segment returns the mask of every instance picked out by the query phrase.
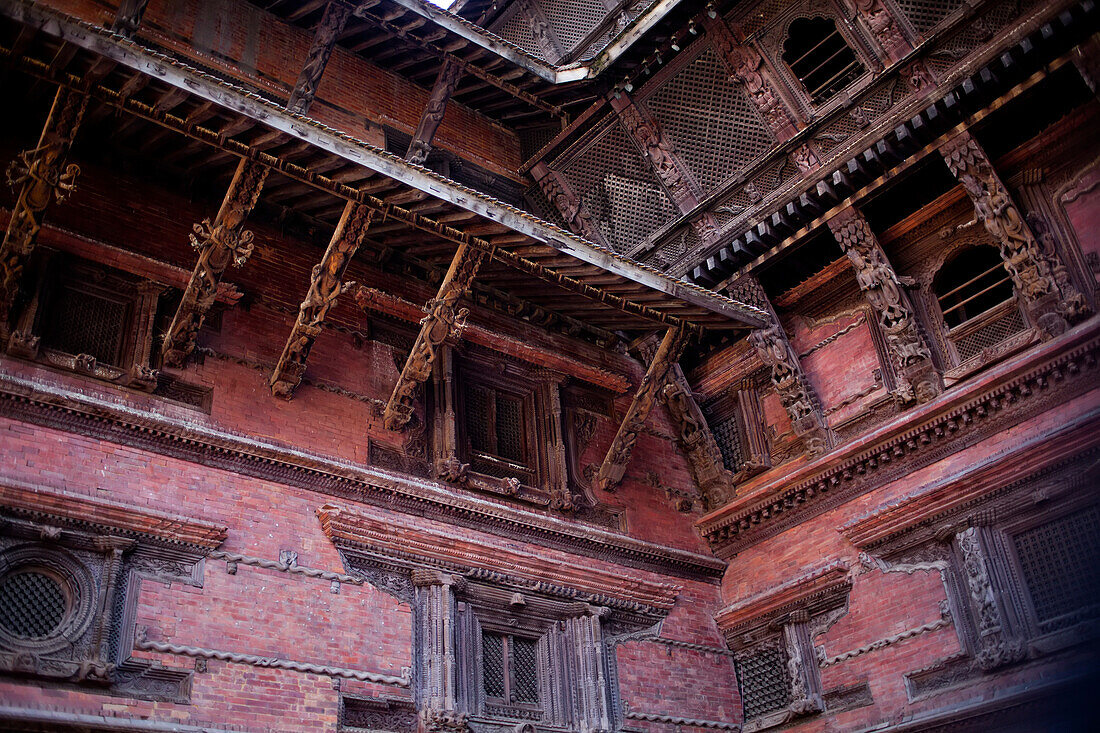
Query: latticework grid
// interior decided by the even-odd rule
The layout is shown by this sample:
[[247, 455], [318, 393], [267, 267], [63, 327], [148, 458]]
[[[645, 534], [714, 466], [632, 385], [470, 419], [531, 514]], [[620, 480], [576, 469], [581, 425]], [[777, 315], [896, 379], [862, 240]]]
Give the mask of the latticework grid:
[[723, 459], [723, 463], [727, 469], [737, 472], [744, 461], [744, 453], [739, 430], [737, 424], [736, 414], [731, 416], [716, 420], [712, 420], [710, 424], [711, 430]]
[[516, 637], [512, 637], [512, 692], [515, 702], [526, 703], [538, 703], [539, 699], [537, 641]]
[[924, 35], [934, 28], [952, 12], [964, 4], [966, 0], [894, 0], [895, 4], [908, 19], [914, 28], [919, 34]]
[[740, 5], [730, 17], [747, 37], [762, 29], [775, 18], [778, 14], [791, 5], [790, 0], [766, 0], [759, 3], [743, 3], [742, 5], [748, 6], [748, 11], [741, 11]]
[[66, 597], [59, 582], [51, 576], [36, 571], [23, 571], [10, 574], [0, 584], [0, 625], [14, 636], [25, 639], [39, 639], [47, 637], [57, 630], [63, 621], [67, 606]]
[[524, 12], [513, 12], [493, 33], [540, 58], [544, 57], [542, 50], [533, 33], [531, 21]]
[[466, 432], [472, 449], [481, 452], [491, 452], [493, 448], [492, 441], [492, 422], [491, 405], [492, 393], [484, 388], [474, 387], [468, 387], [465, 394], [465, 422]]
[[710, 191], [765, 152], [774, 142], [774, 138], [756, 108], [741, 88], [729, 82], [725, 68], [713, 49], [708, 48], [658, 89], [645, 101], [645, 105], [658, 121], [672, 141], [684, 162], [704, 189]]
[[504, 636], [483, 632], [482, 637], [482, 676], [485, 695], [491, 697], [502, 698], [505, 694], [505, 675], [506, 671], [504, 659]]
[[91, 354], [101, 363], [116, 365], [120, 358], [127, 313], [127, 304], [68, 287], [62, 287], [54, 297], [43, 337], [43, 345], [71, 354]]
[[520, 399], [497, 393], [496, 398], [496, 411], [495, 428], [497, 440], [497, 447], [496, 454], [500, 457], [519, 462], [523, 462], [525, 458], [524, 443], [523, 405]]
[[1042, 631], [1050, 632], [1070, 625], [1081, 618], [1081, 612], [1100, 602], [1100, 511], [1094, 506], [1016, 535], [1014, 541], [1027, 587]]
[[751, 655], [739, 659], [739, 666], [745, 719], [750, 719], [785, 707], [790, 701], [790, 691], [787, 677], [785, 661], [779, 650], [773, 647], [767, 647]]
[[983, 350], [997, 345], [1006, 339], [1024, 330], [1026, 326], [1018, 309], [1014, 308], [979, 329], [953, 340], [961, 361], [966, 361], [980, 354]]
[[615, 250], [623, 252], [648, 239], [652, 233], [672, 218], [675, 212], [672, 203], [661, 187], [652, 171], [619, 125], [613, 123], [576, 155], [561, 171], [598, 225], [603, 236]]
[[567, 50], [571, 50], [599, 25], [609, 13], [601, 0], [540, 0], [541, 7], [561, 47]]

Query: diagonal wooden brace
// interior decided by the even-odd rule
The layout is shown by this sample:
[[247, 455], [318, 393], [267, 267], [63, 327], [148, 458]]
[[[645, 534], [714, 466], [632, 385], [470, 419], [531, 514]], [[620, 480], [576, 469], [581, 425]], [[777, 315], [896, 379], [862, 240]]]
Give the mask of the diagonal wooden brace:
[[487, 255], [466, 245], [461, 245], [457, 250], [436, 296], [425, 305], [426, 317], [421, 320], [421, 328], [384, 411], [384, 424], [387, 429], [396, 431], [404, 428], [412, 418], [416, 392], [420, 385], [429, 378], [438, 348], [449, 339], [460, 339], [469, 310], [457, 307], [459, 300], [472, 283]]
[[682, 329], [670, 328], [666, 333], [652, 360], [610, 448], [607, 453], [595, 480], [596, 487], [612, 492], [622, 480], [638, 435], [643, 427], [667, 380], [670, 370], [678, 361], [686, 339]]
[[62, 201], [72, 190], [79, 168], [74, 164], [66, 165], [65, 160], [86, 106], [87, 97], [61, 86], [57, 92], [36, 148], [22, 153], [7, 169], [8, 182], [13, 186], [19, 185], [19, 194], [0, 248], [0, 330], [6, 329], [14, 300], [19, 288], [24, 268], [35, 246], [44, 211], [52, 198]]
[[329, 311], [349, 285], [342, 282], [347, 267], [361, 243], [374, 216], [374, 210], [353, 202], [348, 202], [320, 263], [314, 267], [308, 292], [300, 307], [297, 319], [269, 382], [273, 394], [290, 400], [294, 390], [301, 381], [312, 346]]

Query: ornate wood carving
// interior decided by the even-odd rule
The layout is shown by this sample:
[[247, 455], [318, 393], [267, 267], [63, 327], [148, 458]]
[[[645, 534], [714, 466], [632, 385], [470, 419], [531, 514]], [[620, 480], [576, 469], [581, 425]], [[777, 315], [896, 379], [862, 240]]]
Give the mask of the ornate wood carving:
[[392, 394], [385, 408], [384, 423], [389, 430], [400, 430], [407, 425], [413, 414], [415, 393], [421, 384], [429, 378], [438, 348], [448, 339], [460, 339], [469, 309], [457, 307], [459, 300], [471, 284], [485, 258], [485, 254], [462, 244], [455, 254], [436, 296], [425, 305], [426, 317], [421, 320], [421, 328]]
[[300, 306], [297, 319], [269, 382], [273, 395], [289, 399], [302, 378], [311, 348], [329, 311], [351, 284], [342, 282], [347, 267], [362, 241], [374, 216], [374, 210], [352, 202], [348, 202], [320, 263], [313, 268], [309, 291]]
[[897, 61], [904, 57], [912, 48], [902, 33], [896, 20], [891, 12], [881, 0], [846, 0], [846, 4], [865, 22], [871, 33], [876, 39], [890, 61]]
[[798, 358], [781, 326], [777, 323], [769, 327], [752, 331], [749, 338], [762, 362], [770, 369], [771, 382], [790, 418], [793, 430], [803, 441], [808, 453], [815, 456], [824, 453], [829, 447], [830, 439], [819, 402], [816, 395], [803, 374]]
[[151, 392], [157, 385], [158, 371], [151, 367], [151, 362], [156, 314], [159, 298], [165, 289], [161, 284], [146, 279], [137, 285], [138, 295], [136, 306], [136, 341], [133, 351], [133, 360], [125, 382], [128, 386]]
[[432, 89], [428, 103], [422, 115], [417, 129], [410, 144], [405, 161], [421, 165], [427, 160], [435, 134], [444, 117], [448, 102], [462, 76], [462, 67], [449, 59], [442, 66]]
[[61, 86], [57, 92], [36, 148], [22, 152], [7, 168], [8, 184], [20, 190], [0, 250], [0, 329], [6, 329], [25, 265], [35, 246], [44, 211], [52, 198], [62, 201], [73, 191], [79, 166], [64, 162], [86, 107], [86, 97]]
[[1014, 636], [995, 591], [990, 569], [989, 550], [983, 527], [970, 527], [956, 535], [955, 543], [961, 558], [961, 563], [971, 606], [974, 611], [978, 646], [977, 661], [983, 669], [992, 669], [1019, 661], [1026, 656], [1026, 649], [1022, 641]]
[[723, 21], [716, 19], [707, 23], [707, 34], [714, 39], [714, 47], [729, 71], [731, 81], [742, 85], [780, 143], [797, 133], [796, 119], [784, 102], [780, 92], [768, 77], [768, 71], [760, 53], [753, 46], [739, 44]]
[[542, 162], [532, 168], [531, 173], [549, 202], [559, 211], [572, 232], [593, 242], [608, 246], [596, 223], [582, 201], [573, 193], [565, 179], [550, 169]]
[[670, 370], [677, 361], [685, 343], [685, 335], [679, 329], [669, 328], [657, 350], [596, 476], [595, 485], [606, 491], [613, 491], [625, 474], [638, 434], [641, 430], [667, 379]]
[[1087, 306], [1081, 294], [1067, 281], [1059, 284], [1054, 272], [1056, 265], [1044, 254], [1038, 241], [985, 152], [969, 132], [963, 132], [942, 147], [941, 152], [953, 175], [960, 181], [973, 203], [978, 217], [998, 244], [1002, 259], [1016, 290], [1025, 302], [1030, 317], [1046, 338], [1057, 336], [1067, 329], [1069, 322], [1081, 318], [1087, 311]]
[[620, 92], [611, 102], [625, 128], [640, 148], [655, 174], [681, 212], [688, 213], [696, 207], [702, 194], [678, 159], [673, 146], [655, 119], [640, 107], [624, 92]]
[[307, 113], [314, 99], [317, 88], [334, 46], [351, 13], [351, 7], [338, 0], [327, 4], [320, 22], [315, 31], [314, 37], [305, 62], [287, 104], [287, 110], [303, 115]]
[[136, 33], [148, 4], [148, 0], [122, 0], [117, 11], [116, 16], [111, 28], [112, 32], [130, 39]]
[[693, 478], [704, 498], [707, 508], [712, 509], [724, 505], [734, 494], [732, 474], [723, 466], [723, 459], [709, 425], [693, 397], [690, 387], [679, 366], [675, 364], [670, 367], [668, 382], [661, 392], [660, 397], [678, 431], [678, 440], [687, 457]]
[[855, 268], [857, 282], [878, 318], [899, 381], [895, 396], [901, 403], [915, 401], [923, 403], [935, 398], [943, 389], [942, 379], [932, 363], [931, 352], [920, 329], [913, 309], [903, 288], [904, 283], [897, 275], [862, 213], [854, 207], [849, 207], [829, 222], [829, 228]]
[[221, 277], [231, 262], [238, 266], [245, 264], [253, 249], [253, 233], [244, 229], [245, 222], [256, 202], [269, 172], [268, 167], [243, 158], [239, 163], [221, 206], [213, 222], [208, 219], [194, 226], [194, 233], [190, 235], [191, 244], [199, 253], [199, 258], [165, 338], [162, 353], [167, 366], [181, 367], [194, 349], [196, 335], [216, 298]]

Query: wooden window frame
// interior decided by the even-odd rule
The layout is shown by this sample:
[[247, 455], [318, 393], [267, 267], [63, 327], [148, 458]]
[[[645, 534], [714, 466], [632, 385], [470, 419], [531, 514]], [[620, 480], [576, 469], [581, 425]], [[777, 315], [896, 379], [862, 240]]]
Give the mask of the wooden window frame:
[[[513, 699], [513, 691], [516, 684], [515, 679], [516, 667], [514, 659], [514, 641], [517, 637], [534, 644], [538, 656], [538, 648], [542, 642], [540, 637], [527, 634], [517, 634], [512, 630], [503, 631], [496, 628], [482, 625], [479, 658], [482, 662], [478, 671], [486, 704], [520, 711], [543, 712], [541, 703], [544, 694], [541, 675], [536, 661], [535, 677], [534, 681], [539, 699], [532, 701], [522, 701]], [[487, 634], [502, 638], [502, 656], [504, 693], [502, 697], [490, 696], [485, 689], [484, 638]]]

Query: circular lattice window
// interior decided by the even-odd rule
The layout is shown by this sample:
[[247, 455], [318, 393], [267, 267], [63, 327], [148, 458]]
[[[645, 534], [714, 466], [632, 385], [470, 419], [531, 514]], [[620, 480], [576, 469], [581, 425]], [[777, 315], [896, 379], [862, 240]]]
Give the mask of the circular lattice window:
[[62, 582], [52, 573], [36, 569], [19, 569], [0, 580], [0, 626], [17, 638], [31, 640], [49, 638], [60, 629], [71, 606], [70, 600]]
[[87, 630], [93, 614], [92, 602], [95, 596], [95, 582], [87, 567], [69, 553], [41, 546], [22, 546], [0, 554], [0, 647], [44, 652], [67, 646]]

